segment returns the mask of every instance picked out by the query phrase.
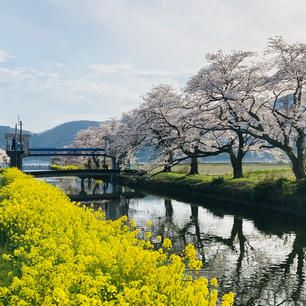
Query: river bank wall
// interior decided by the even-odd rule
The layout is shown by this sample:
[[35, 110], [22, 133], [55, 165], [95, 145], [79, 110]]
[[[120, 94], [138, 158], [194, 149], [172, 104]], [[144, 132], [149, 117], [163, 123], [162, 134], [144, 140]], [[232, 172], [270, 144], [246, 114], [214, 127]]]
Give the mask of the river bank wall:
[[210, 181], [204, 182], [192, 177], [193, 176], [168, 174], [164, 174], [150, 177], [140, 176], [122, 176], [118, 179], [120, 184], [136, 188], [140, 188], [145, 191], [186, 200], [213, 202], [216, 206], [229, 207], [236, 209], [250, 209], [264, 214], [268, 212], [271, 214], [275, 213], [285, 215], [304, 218], [306, 215], [306, 203], [305, 182], [296, 182], [295, 191], [289, 193], [285, 181], [280, 180], [271, 182], [261, 182], [257, 184], [248, 184], [248, 180], [237, 180], [225, 181], [220, 178], [215, 178]]

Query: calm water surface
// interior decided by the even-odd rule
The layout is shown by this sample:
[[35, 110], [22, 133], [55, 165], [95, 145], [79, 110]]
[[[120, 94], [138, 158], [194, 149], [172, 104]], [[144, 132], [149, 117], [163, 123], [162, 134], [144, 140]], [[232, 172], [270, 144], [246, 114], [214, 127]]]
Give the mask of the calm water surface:
[[157, 244], [156, 236], [168, 237], [173, 241], [173, 251], [179, 254], [188, 242], [194, 244], [203, 263], [200, 275], [210, 279], [215, 276], [219, 282], [219, 293], [223, 294], [231, 290], [235, 292], [235, 305], [283, 305], [306, 305], [305, 294], [305, 251], [306, 247], [305, 228], [301, 221], [290, 221], [287, 217], [280, 218], [272, 215], [268, 216], [251, 216], [245, 217], [223, 210], [214, 210], [211, 203], [203, 202], [197, 204], [181, 202], [173, 199], [150, 195], [141, 195], [128, 188], [113, 185], [88, 179], [82, 180], [74, 178], [48, 179], [47, 182], [60, 187], [85, 204], [94, 203], [95, 208], [102, 207], [108, 219], [116, 219], [123, 215], [127, 215], [130, 219], [134, 219], [140, 231], [140, 235], [147, 231], [146, 223], [150, 220], [153, 224], [152, 229], [152, 242]]

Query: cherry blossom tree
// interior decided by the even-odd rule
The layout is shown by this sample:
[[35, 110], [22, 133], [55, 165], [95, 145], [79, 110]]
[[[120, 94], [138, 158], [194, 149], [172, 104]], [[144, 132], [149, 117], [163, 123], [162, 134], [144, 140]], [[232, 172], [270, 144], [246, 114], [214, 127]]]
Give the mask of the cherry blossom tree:
[[118, 161], [124, 160], [129, 163], [135, 163], [135, 158], [134, 154], [142, 147], [147, 135], [145, 129], [138, 127], [142, 125], [142, 120], [135, 115], [135, 111], [131, 111], [131, 112], [123, 114], [120, 120], [117, 128], [116, 133], [112, 133], [112, 143], [111, 141], [112, 152], [116, 157]]
[[304, 165], [305, 155], [306, 103], [305, 99], [306, 71], [306, 44], [300, 43], [289, 44], [279, 37], [269, 39], [267, 54], [271, 57], [268, 60], [270, 67], [270, 73], [262, 87], [260, 92], [252, 98], [253, 102], [249, 106], [243, 114], [242, 118], [248, 123], [248, 133], [253, 136], [267, 142], [270, 147], [278, 148], [284, 152], [291, 162], [293, 171], [297, 179], [301, 179], [305, 178], [305, 169]]
[[134, 111], [133, 115], [134, 117], [136, 133], [145, 133], [142, 143], [142, 146], [151, 146], [153, 149], [153, 163], [164, 161], [164, 171], [171, 171], [171, 167], [181, 152], [178, 147], [178, 139], [180, 136], [180, 131], [176, 121], [176, 112], [179, 102], [179, 95], [175, 93], [171, 86], [167, 85], [160, 85], [152, 88], [143, 98], [143, 103], [136, 109]]
[[291, 162], [294, 173], [297, 179], [305, 178], [305, 169], [303, 163], [305, 159], [305, 86], [306, 64], [306, 45], [301, 43], [287, 44], [280, 36], [269, 40], [268, 50], [265, 55], [265, 61], [252, 63], [251, 59], [255, 56], [252, 52], [235, 51], [228, 55], [224, 55], [220, 50], [217, 54], [208, 54], [207, 59], [211, 64], [203, 69], [187, 83], [187, 91], [202, 95], [204, 103], [208, 104], [211, 110], [215, 111], [220, 120], [219, 126], [223, 121], [228, 128], [237, 133], [240, 143], [239, 147], [244, 147], [246, 143], [241, 136], [247, 135], [253, 137], [256, 147], [262, 149], [278, 149], [285, 153]]
[[[122, 123], [118, 120], [113, 119], [102, 123], [97, 127], [90, 127], [85, 130], [81, 130], [77, 133], [73, 143], [66, 147], [92, 148], [98, 147], [101, 148], [105, 148], [107, 157], [117, 160], [117, 164], [121, 157], [118, 148], [118, 144], [116, 147], [116, 138], [119, 130], [123, 128], [121, 127]], [[103, 158], [104, 163], [104, 157], [91, 156], [93, 157], [70, 157], [68, 158], [62, 157], [56, 160], [57, 163], [67, 163], [80, 164], [78, 165], [86, 164], [88, 168], [94, 167], [99, 168]]]
[[[246, 124], [240, 120], [239, 113], [242, 105], [248, 102], [250, 95], [257, 91], [263, 81], [261, 65], [251, 65], [247, 62], [254, 56], [254, 53], [246, 51], [234, 51], [228, 55], [224, 55], [222, 51], [212, 54], [207, 54], [206, 58], [209, 64], [200, 70], [197, 75], [193, 76], [188, 82], [186, 87], [186, 91], [198, 97], [197, 102], [193, 108], [193, 125], [198, 128], [207, 131], [227, 131], [228, 141], [228, 151], [233, 168], [233, 174], [235, 179], [243, 176], [242, 167], [242, 162], [245, 155], [248, 151], [258, 151], [260, 142], [262, 142], [245, 132], [246, 128]], [[211, 124], [207, 124], [207, 117], [210, 117]]]
[[172, 87], [166, 84], [153, 87], [143, 98], [144, 102], [138, 107], [137, 112], [139, 117], [143, 118], [143, 126], [147, 131], [147, 137], [155, 147], [155, 150], [162, 153], [165, 158], [165, 171], [169, 171], [171, 166], [186, 159], [191, 159], [191, 169], [190, 174], [198, 174], [198, 158], [219, 154], [225, 151], [226, 144], [221, 141], [221, 136], [224, 136], [224, 131], [219, 132], [209, 131], [204, 132], [188, 124], [189, 104], [193, 103], [190, 96], [181, 93], [177, 93]]

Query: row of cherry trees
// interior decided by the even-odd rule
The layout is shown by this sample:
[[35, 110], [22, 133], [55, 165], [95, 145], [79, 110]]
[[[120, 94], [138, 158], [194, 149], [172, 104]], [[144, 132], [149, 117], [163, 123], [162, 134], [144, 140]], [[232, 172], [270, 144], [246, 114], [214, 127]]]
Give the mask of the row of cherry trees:
[[169, 172], [173, 165], [184, 160], [191, 159], [191, 174], [198, 173], [197, 158], [228, 153], [233, 167], [234, 178], [242, 177], [242, 161], [247, 151], [259, 153], [269, 152], [278, 157], [285, 156], [290, 160], [296, 179], [305, 178], [305, 139], [306, 117], [305, 88], [306, 66], [306, 45], [302, 43], [289, 44], [280, 37], [269, 39], [267, 50], [261, 55], [246, 51], [233, 51], [226, 55], [222, 51], [206, 55], [206, 65], [188, 81], [183, 91], [178, 92], [169, 85], [163, 84], [154, 87], [143, 96], [143, 101], [137, 108], [126, 114], [119, 120], [114, 120], [104, 123], [97, 127], [81, 131], [77, 134], [74, 145], [85, 146], [100, 146], [107, 143], [110, 151], [119, 160], [123, 158], [132, 158], [137, 151], [145, 146], [153, 148], [152, 159], [156, 164], [164, 163], [164, 170]]

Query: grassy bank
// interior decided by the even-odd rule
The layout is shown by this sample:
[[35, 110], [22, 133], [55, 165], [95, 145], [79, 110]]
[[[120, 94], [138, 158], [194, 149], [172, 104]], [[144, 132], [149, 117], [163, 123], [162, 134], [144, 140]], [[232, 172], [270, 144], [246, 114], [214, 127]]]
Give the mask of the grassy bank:
[[232, 179], [232, 174], [216, 175], [207, 175], [203, 174], [197, 175], [188, 175], [183, 172], [181, 167], [178, 172], [166, 173], [161, 173], [151, 176], [130, 178], [126, 177], [122, 183], [149, 188], [153, 190], [174, 191], [181, 193], [188, 193], [200, 197], [204, 195], [214, 199], [229, 201], [236, 204], [255, 208], [268, 209], [300, 216], [306, 216], [306, 205], [305, 201], [306, 187], [305, 181], [295, 181], [291, 170], [287, 168], [258, 170], [244, 172], [244, 178], [236, 179]]

